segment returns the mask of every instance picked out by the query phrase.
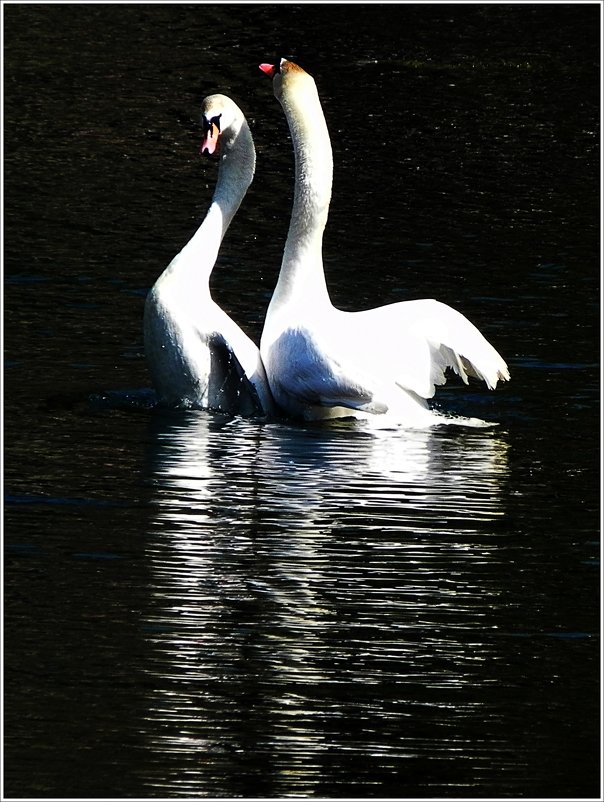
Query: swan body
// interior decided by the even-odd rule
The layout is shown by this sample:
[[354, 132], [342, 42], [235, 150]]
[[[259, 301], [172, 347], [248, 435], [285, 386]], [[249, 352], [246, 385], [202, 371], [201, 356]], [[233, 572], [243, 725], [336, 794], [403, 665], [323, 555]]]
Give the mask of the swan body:
[[364, 311], [348, 312], [335, 308], [330, 301], [322, 263], [322, 238], [327, 219], [331, 194], [333, 162], [329, 135], [314, 79], [295, 63], [282, 59], [278, 66], [263, 64], [261, 69], [273, 78], [274, 93], [284, 109], [291, 133], [295, 157], [295, 185], [292, 215], [278, 281], [267, 312], [260, 349], [275, 402], [289, 414], [309, 420], [348, 416], [364, 418], [379, 416], [410, 426], [430, 426], [445, 419], [429, 409], [427, 400], [434, 395], [436, 386], [445, 383], [445, 369], [450, 368], [468, 384], [468, 375], [484, 380], [490, 389], [510, 376], [504, 360], [469, 320], [448, 305], [430, 299], [399, 302]]
[[191, 239], [166, 268], [147, 295], [144, 313], [144, 337], [147, 360], [160, 403], [171, 406], [200, 408], [241, 415], [272, 414], [274, 405], [258, 347], [211, 297], [209, 281], [223, 238], [253, 179], [255, 168], [255, 150], [249, 127], [239, 107], [226, 96], [217, 94], [206, 97], [201, 108], [205, 135], [200, 152], [220, 153], [218, 177], [211, 204], [203, 221]]

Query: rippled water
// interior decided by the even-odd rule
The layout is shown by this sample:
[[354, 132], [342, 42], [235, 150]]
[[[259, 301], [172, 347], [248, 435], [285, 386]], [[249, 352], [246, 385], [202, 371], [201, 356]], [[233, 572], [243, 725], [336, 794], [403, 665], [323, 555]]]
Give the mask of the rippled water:
[[[403, 7], [234, 6], [5, 6], [5, 674], [5, 795], [13, 798], [331, 797], [596, 797], [599, 786], [599, 649], [598, 92], [597, 6], [424, 6]], [[494, 392], [453, 383], [436, 395], [439, 410], [496, 421], [488, 430], [448, 426], [429, 431], [373, 430], [361, 423], [339, 422], [302, 426], [155, 409], [142, 351], [142, 301], [149, 286], [194, 229], [212, 188], [215, 167], [197, 160], [199, 100], [211, 90], [231, 92], [248, 111], [258, 150], [258, 174], [221, 254], [213, 280], [216, 297], [257, 338], [279, 264], [291, 197], [291, 151], [280, 109], [256, 66], [273, 51], [297, 56], [317, 76], [335, 146], [334, 197], [325, 248], [328, 282], [337, 303], [350, 309], [412, 297], [437, 297], [469, 315], [509, 361], [513, 381]]]
[[[172, 780], [191, 795], [211, 777], [227, 795], [229, 785], [220, 786], [220, 777], [253, 743], [257, 761], [256, 792], [268, 795], [332, 793], [338, 778], [348, 788], [351, 769], [364, 790], [382, 784], [388, 767], [408, 765], [412, 777], [431, 761], [450, 759], [452, 742], [469, 744], [471, 728], [484, 719], [484, 708], [474, 717], [466, 691], [494, 686], [487, 667], [499, 650], [492, 643], [503, 589], [496, 575], [502, 538], [497, 529], [506, 474], [506, 442], [486, 435], [456, 443], [455, 437], [427, 433], [370, 435], [340, 426], [329, 432], [266, 426], [250, 435], [250, 423], [231, 423], [225, 447], [225, 429], [200, 416], [161, 431], [158, 442], [152, 531], [157, 533], [147, 555], [157, 585], [149, 625], [154, 657], [148, 668], [154, 679], [173, 677], [150, 695], [150, 715], [163, 729], [150, 737], [153, 750], [179, 756]], [[216, 750], [224, 757], [209, 768], [199, 763], [194, 748]], [[180, 776], [183, 761], [190, 765], [188, 779]], [[479, 764], [483, 757], [479, 746], [470, 758]], [[335, 777], [326, 784], [326, 768], [332, 764]], [[272, 771], [266, 779], [263, 756]], [[354, 760], [367, 761], [353, 770]], [[461, 703], [451, 703], [451, 690]]]

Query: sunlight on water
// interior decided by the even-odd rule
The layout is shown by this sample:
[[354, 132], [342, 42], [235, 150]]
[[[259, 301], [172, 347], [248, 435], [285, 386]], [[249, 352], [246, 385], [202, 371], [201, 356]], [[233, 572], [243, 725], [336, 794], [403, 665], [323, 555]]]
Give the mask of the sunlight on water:
[[[354, 423], [330, 427], [264, 426], [241, 420], [225, 422], [200, 412], [158, 426], [152, 457], [155, 517], [147, 555], [156, 586], [146, 634], [154, 652], [153, 691], [149, 696], [149, 748], [174, 768], [158, 786], [170, 787], [177, 774], [182, 795], [198, 793], [205, 779], [225, 776], [225, 763], [236, 765], [253, 741], [257, 755], [271, 762], [272, 792], [286, 795], [313, 792], [327, 754], [341, 761], [370, 754], [369, 763], [441, 758], [451, 747], [451, 718], [474, 720], [487, 714], [463, 703], [463, 688], [492, 685], [487, 666], [493, 654], [491, 610], [500, 595], [497, 576], [498, 522], [507, 478], [507, 445], [504, 435], [490, 431], [368, 431]], [[419, 710], [443, 730], [443, 738], [391, 738]], [[458, 748], [477, 760], [480, 748], [461, 741]], [[382, 719], [384, 730], [376, 733], [370, 723]], [[190, 769], [183, 780], [183, 761]]]

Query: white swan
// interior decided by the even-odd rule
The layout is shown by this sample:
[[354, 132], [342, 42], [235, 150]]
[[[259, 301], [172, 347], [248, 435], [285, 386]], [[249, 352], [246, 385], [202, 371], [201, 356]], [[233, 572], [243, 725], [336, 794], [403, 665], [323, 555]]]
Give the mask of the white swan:
[[435, 386], [445, 383], [445, 368], [451, 368], [468, 384], [468, 375], [483, 379], [491, 390], [510, 375], [504, 361], [473, 324], [460, 313], [435, 299], [400, 302], [365, 311], [347, 312], [334, 307], [329, 298], [322, 262], [322, 236], [327, 219], [331, 193], [333, 166], [329, 135], [314, 79], [295, 63], [281, 58], [279, 65], [263, 64], [259, 68], [273, 78], [274, 92], [287, 117], [295, 153], [295, 188], [292, 215], [278, 281], [267, 312], [260, 349], [274, 399], [288, 413], [308, 420], [348, 416], [370, 418], [382, 415], [409, 426], [425, 426], [447, 421], [429, 409], [426, 400], [434, 395]]
[[204, 137], [200, 150], [211, 154], [219, 151], [220, 159], [217, 182], [210, 207], [200, 227], [184, 248], [174, 258], [148, 293], [144, 314], [144, 337], [147, 360], [160, 403], [172, 406], [201, 408], [242, 415], [271, 414], [274, 405], [258, 348], [234, 321], [213, 301], [208, 282], [223, 238], [254, 176], [255, 164], [255, 149], [247, 122], [240, 108], [226, 96], [217, 94], [205, 98], [202, 105]]

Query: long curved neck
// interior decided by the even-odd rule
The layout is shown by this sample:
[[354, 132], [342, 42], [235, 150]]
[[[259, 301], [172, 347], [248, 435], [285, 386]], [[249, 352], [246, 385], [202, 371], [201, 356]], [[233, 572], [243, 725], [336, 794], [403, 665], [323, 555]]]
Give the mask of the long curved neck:
[[167, 269], [173, 273], [193, 273], [197, 282], [208, 282], [218, 254], [222, 240], [254, 177], [255, 163], [255, 151], [251, 134], [247, 122], [243, 120], [240, 129], [226, 145], [220, 159], [217, 181], [211, 204], [205, 217], [197, 231], [176, 257], [172, 261]]
[[331, 144], [323, 111], [313, 82], [285, 93], [280, 100], [289, 124], [295, 155], [295, 187], [292, 214], [276, 291], [277, 298], [284, 302], [295, 296], [312, 296], [316, 302], [329, 301], [322, 262], [322, 238], [328, 215], [333, 175], [333, 162]]

